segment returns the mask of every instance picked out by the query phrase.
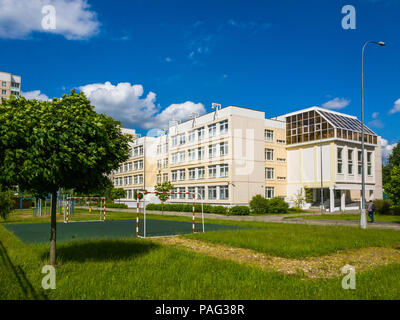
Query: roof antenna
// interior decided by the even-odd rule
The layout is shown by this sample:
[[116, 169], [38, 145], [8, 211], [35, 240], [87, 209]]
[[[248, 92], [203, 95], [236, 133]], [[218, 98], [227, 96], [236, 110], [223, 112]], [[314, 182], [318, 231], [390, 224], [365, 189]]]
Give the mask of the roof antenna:
[[192, 122], [192, 127], [194, 127], [196, 122], [196, 118], [199, 117], [199, 113], [196, 112], [194, 113], [189, 114], [189, 117], [194, 120]]
[[213, 103], [212, 104], [212, 109], [215, 109], [214, 118], [214, 120], [218, 118], [218, 114], [220, 109], [221, 109], [221, 104]]

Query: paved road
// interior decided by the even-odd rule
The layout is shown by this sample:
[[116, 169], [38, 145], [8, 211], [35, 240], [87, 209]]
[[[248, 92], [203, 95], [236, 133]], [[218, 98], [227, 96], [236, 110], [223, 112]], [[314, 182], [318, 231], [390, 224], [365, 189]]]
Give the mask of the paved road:
[[[290, 214], [290, 217], [295, 217], [297, 218], [284, 219], [288, 217], [288, 214], [268, 216], [227, 216], [216, 214], [205, 213], [204, 216], [207, 219], [229, 220], [238, 221], [253, 221], [273, 223], [301, 224], [310, 225], [340, 226], [359, 227], [359, 221], [343, 220], [319, 219], [302, 219], [301, 216], [320, 215], [317, 211], [316, 213]], [[400, 230], [400, 224], [392, 222], [376, 222], [372, 223], [368, 223], [367, 228], [378, 229], [387, 229]], [[175, 216], [181, 216], [192, 217], [192, 213], [164, 212], [164, 215]], [[134, 213], [137, 209], [116, 209], [108, 208], [107, 211], [129, 212]], [[145, 211], [149, 214], [162, 214], [158, 211]], [[200, 213], [196, 213], [196, 217], [199, 217]], [[336, 214], [342, 214], [341, 212]]]

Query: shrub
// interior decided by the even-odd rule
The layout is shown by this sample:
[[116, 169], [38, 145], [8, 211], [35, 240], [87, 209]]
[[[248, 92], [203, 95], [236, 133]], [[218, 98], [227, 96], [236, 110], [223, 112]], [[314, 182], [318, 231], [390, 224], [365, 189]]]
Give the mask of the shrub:
[[373, 201], [374, 204], [376, 209], [375, 212], [377, 214], [387, 215], [391, 213], [391, 205], [389, 200], [385, 200], [377, 199]]
[[210, 213], [219, 214], [221, 214], [226, 215], [228, 211], [226, 207], [222, 206], [211, 206], [211, 208], [212, 208]]
[[300, 208], [296, 207], [292, 207], [288, 209], [288, 212], [301, 213], [306, 212], [306, 211]]
[[232, 215], [249, 215], [250, 213], [250, 208], [246, 206], [234, 206], [229, 209], [229, 214]]
[[282, 198], [274, 197], [276, 198], [269, 199], [269, 213], [287, 213], [288, 211], [289, 205]]
[[7, 219], [8, 215], [14, 210], [15, 206], [15, 204], [13, 198], [13, 192], [9, 190], [4, 190], [4, 191], [0, 189], [0, 217], [4, 219]]
[[106, 207], [109, 208], [115, 208], [126, 209], [129, 207], [126, 204], [120, 203], [106, 202]]
[[252, 199], [249, 204], [250, 206], [251, 212], [255, 214], [264, 214], [268, 213], [269, 209], [269, 200], [265, 198], [260, 195], [254, 195]]

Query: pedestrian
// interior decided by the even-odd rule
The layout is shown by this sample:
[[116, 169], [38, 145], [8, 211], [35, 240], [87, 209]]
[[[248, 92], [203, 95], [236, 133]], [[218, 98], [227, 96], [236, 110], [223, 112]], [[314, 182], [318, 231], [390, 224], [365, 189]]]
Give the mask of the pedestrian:
[[368, 206], [368, 216], [370, 217], [371, 221], [372, 224], [374, 221], [374, 212], [376, 208], [375, 209], [375, 205], [372, 200], [370, 200]]

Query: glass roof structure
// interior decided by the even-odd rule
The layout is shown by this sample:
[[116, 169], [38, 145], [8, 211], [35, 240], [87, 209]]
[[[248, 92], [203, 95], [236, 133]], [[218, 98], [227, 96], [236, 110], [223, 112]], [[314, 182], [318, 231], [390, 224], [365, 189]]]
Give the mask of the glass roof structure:
[[[362, 124], [357, 118], [323, 110], [317, 107], [313, 107], [296, 113], [289, 114], [285, 116], [286, 120], [286, 136], [288, 145], [309, 142], [317, 140], [334, 138], [354, 141], [358, 142], [362, 142], [362, 133], [361, 135]], [[377, 144], [377, 136], [374, 132], [364, 125], [364, 143]]]

